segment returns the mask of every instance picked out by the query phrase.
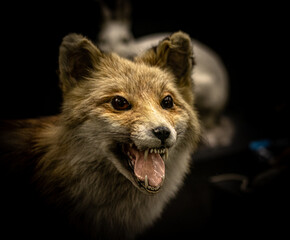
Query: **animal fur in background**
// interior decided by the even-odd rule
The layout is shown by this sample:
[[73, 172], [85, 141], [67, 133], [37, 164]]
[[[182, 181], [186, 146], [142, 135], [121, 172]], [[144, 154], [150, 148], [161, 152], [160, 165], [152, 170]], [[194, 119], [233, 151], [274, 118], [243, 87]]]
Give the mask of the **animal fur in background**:
[[25, 176], [21, 183], [29, 186], [23, 197], [32, 191], [54, 213], [59, 213], [68, 224], [86, 237], [93, 238], [120, 239], [133, 238], [152, 225], [156, 219], [160, 217], [165, 206], [175, 195], [182, 185], [184, 178], [190, 169], [191, 155], [197, 147], [200, 136], [200, 127], [198, 117], [194, 107], [194, 98], [191, 75], [194, 61], [190, 36], [182, 32], [176, 32], [131, 61], [111, 53], [102, 53], [89, 39], [77, 34], [71, 34], [65, 37], [60, 47], [59, 63], [60, 83], [63, 94], [62, 112], [57, 116], [11, 122], [1, 128], [1, 166], [20, 176]]

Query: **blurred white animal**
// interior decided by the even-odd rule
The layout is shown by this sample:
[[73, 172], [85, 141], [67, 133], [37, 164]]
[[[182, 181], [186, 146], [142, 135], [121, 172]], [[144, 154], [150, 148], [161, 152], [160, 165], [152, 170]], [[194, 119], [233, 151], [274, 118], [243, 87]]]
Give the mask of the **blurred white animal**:
[[128, 58], [132, 58], [137, 55], [135, 44], [135, 40], [131, 31], [131, 23], [130, 19], [131, 11], [131, 7], [129, 2], [125, 0], [116, 0], [116, 7], [115, 11], [111, 9], [101, 0], [97, 0], [100, 4], [102, 16], [103, 20], [101, 25], [101, 29], [97, 38], [97, 44], [99, 48], [103, 51], [108, 52], [117, 52], [120, 56]]
[[[195, 60], [196, 64], [192, 76], [194, 83], [194, 88], [196, 105], [200, 115], [201, 121], [204, 127], [204, 139], [208, 147], [227, 146], [231, 143], [234, 132], [234, 126], [231, 120], [227, 117], [223, 115], [229, 96], [229, 82], [227, 70], [219, 56], [211, 49], [207, 46], [196, 40], [192, 39]], [[128, 0], [116, 0], [116, 7], [114, 11], [106, 6], [103, 1], [99, 0], [103, 18], [101, 29], [98, 36], [97, 44], [100, 49], [106, 52], [114, 52], [123, 57], [131, 59], [145, 50], [149, 48], [157, 45], [159, 41], [170, 35], [170, 33], [161, 33], [149, 35], [136, 39], [134, 39], [131, 29], [131, 23], [130, 19], [131, 11], [131, 7]]]

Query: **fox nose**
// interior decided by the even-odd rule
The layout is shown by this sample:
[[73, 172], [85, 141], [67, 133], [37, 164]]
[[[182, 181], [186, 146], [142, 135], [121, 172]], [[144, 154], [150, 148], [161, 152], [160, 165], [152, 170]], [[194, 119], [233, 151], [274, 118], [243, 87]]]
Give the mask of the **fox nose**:
[[170, 130], [166, 127], [161, 126], [161, 127], [154, 128], [152, 131], [155, 136], [159, 139], [161, 140], [161, 141], [163, 145], [165, 141], [170, 135]]

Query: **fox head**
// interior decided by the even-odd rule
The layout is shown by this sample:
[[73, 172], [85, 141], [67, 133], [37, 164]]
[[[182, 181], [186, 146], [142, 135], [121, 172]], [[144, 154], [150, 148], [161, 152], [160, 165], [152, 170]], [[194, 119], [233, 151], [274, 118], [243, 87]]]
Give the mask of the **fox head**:
[[71, 34], [65, 37], [60, 47], [59, 63], [60, 85], [63, 92], [62, 120], [66, 128], [71, 130], [76, 145], [82, 145], [93, 164], [107, 165], [116, 172], [120, 173], [132, 182], [135, 187], [144, 192], [154, 193], [158, 192], [166, 178], [166, 172], [169, 165], [179, 160], [173, 158], [185, 149], [193, 150], [197, 145], [200, 133], [198, 117], [194, 109], [194, 98], [192, 88], [191, 72], [194, 64], [191, 41], [188, 35], [182, 32], [177, 32], [160, 42], [157, 46], [150, 49], [131, 61], [120, 57], [113, 53], [109, 54], [101, 52], [91, 41], [81, 35]]

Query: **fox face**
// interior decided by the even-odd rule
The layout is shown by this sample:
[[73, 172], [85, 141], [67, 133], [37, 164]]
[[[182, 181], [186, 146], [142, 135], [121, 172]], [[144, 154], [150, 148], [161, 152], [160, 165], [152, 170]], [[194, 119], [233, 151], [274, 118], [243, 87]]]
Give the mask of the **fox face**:
[[72, 34], [65, 37], [60, 48], [59, 62], [60, 66], [60, 81], [64, 99], [62, 113], [62, 118], [65, 125], [73, 131], [75, 139], [82, 143], [91, 159], [97, 159], [123, 175], [140, 191], [152, 194], [157, 193], [161, 188], [166, 178], [168, 166], [173, 163], [181, 150], [186, 149], [195, 149], [200, 134], [197, 115], [194, 109], [194, 102], [192, 92], [191, 70], [193, 65], [192, 50], [190, 39], [186, 34], [179, 32], [166, 39], [161, 41], [157, 47], [150, 49], [132, 61], [120, 57], [114, 54], [104, 54], [91, 42], [83, 36]]

